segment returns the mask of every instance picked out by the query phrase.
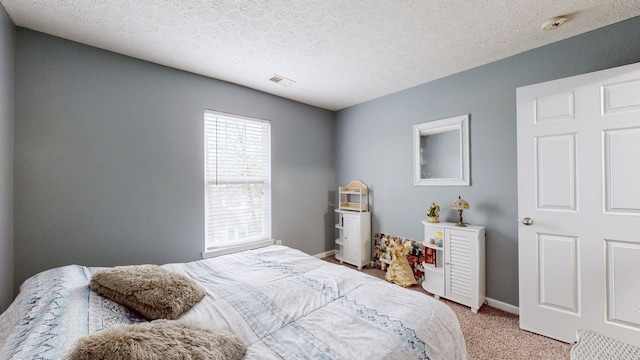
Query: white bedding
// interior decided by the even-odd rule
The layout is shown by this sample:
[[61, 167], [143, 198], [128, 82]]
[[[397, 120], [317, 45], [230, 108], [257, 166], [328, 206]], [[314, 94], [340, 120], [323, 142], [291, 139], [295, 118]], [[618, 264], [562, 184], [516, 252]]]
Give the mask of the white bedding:
[[[207, 297], [178, 319], [206, 327], [227, 330], [243, 338], [248, 346], [245, 359], [466, 359], [466, 349], [457, 318], [449, 307], [420, 292], [408, 290], [343, 266], [335, 265], [283, 246], [270, 246], [264, 248], [187, 263], [162, 265], [167, 269], [187, 275], [200, 283], [207, 290]], [[45, 271], [25, 281], [17, 298], [0, 317], [0, 359], [60, 359], [68, 352], [78, 337], [115, 325], [145, 321], [136, 314], [89, 290], [88, 285], [91, 275], [101, 269], [72, 265]]]

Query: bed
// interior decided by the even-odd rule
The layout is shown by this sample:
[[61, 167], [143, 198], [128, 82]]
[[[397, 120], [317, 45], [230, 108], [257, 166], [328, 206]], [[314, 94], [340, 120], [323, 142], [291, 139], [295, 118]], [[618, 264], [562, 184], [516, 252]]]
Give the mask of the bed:
[[[192, 262], [161, 265], [165, 269], [185, 275], [199, 283], [206, 291], [206, 296], [177, 319], [200, 327], [224, 330], [241, 337], [247, 347], [244, 359], [466, 359], [465, 343], [456, 316], [448, 306], [422, 293], [406, 289], [344, 266], [333, 264], [284, 246], [272, 246]], [[92, 275], [104, 268], [71, 265], [43, 271], [24, 282], [16, 299], [0, 317], [0, 359], [62, 359], [74, 345], [77, 339], [116, 325], [142, 323], [148, 321], [139, 314], [90, 290], [88, 285]]]

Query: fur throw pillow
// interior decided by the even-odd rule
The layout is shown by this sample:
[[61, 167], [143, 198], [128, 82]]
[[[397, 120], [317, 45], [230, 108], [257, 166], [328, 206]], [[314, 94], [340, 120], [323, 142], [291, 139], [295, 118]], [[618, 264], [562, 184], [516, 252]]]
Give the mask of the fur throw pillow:
[[152, 322], [129, 325], [120, 325], [111, 327], [80, 338], [67, 356], [65, 360], [89, 360], [94, 359], [115, 360], [222, 360], [241, 359], [247, 348], [241, 338], [225, 331], [200, 328], [180, 321], [157, 320]]
[[119, 266], [97, 272], [91, 277], [90, 288], [96, 292], [112, 300], [135, 310], [148, 319], [175, 319], [198, 303], [206, 294], [205, 290], [197, 283], [184, 275], [170, 271], [156, 265], [135, 265], [131, 266]]

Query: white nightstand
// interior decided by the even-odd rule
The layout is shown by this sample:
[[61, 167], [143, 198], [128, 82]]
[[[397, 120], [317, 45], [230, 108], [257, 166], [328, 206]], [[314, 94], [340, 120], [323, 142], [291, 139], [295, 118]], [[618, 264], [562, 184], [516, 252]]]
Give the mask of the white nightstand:
[[[423, 245], [427, 248], [436, 249], [436, 267], [424, 263], [425, 278], [422, 284], [423, 289], [432, 294], [438, 299], [442, 297], [470, 307], [473, 312], [477, 312], [485, 300], [485, 229], [481, 226], [468, 225], [464, 227], [459, 227], [454, 223], [430, 223], [422, 220], [424, 227], [424, 238]], [[430, 243], [430, 239], [435, 237], [436, 232], [441, 232], [443, 243], [441, 247]]]

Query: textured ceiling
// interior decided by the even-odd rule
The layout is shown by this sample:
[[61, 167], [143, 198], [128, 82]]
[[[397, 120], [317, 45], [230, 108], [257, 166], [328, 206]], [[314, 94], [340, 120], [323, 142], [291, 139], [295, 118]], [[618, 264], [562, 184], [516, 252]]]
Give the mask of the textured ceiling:
[[[175, 68], [234, 83], [331, 110], [337, 110], [500, 59], [604, 26], [640, 15], [640, 2], [634, 0], [283, 0], [0, 0], [16, 25]], [[548, 17], [570, 14], [570, 21], [553, 31], [541, 31], [540, 26]], [[293, 84], [285, 86], [267, 80], [275, 74], [293, 80]]]

